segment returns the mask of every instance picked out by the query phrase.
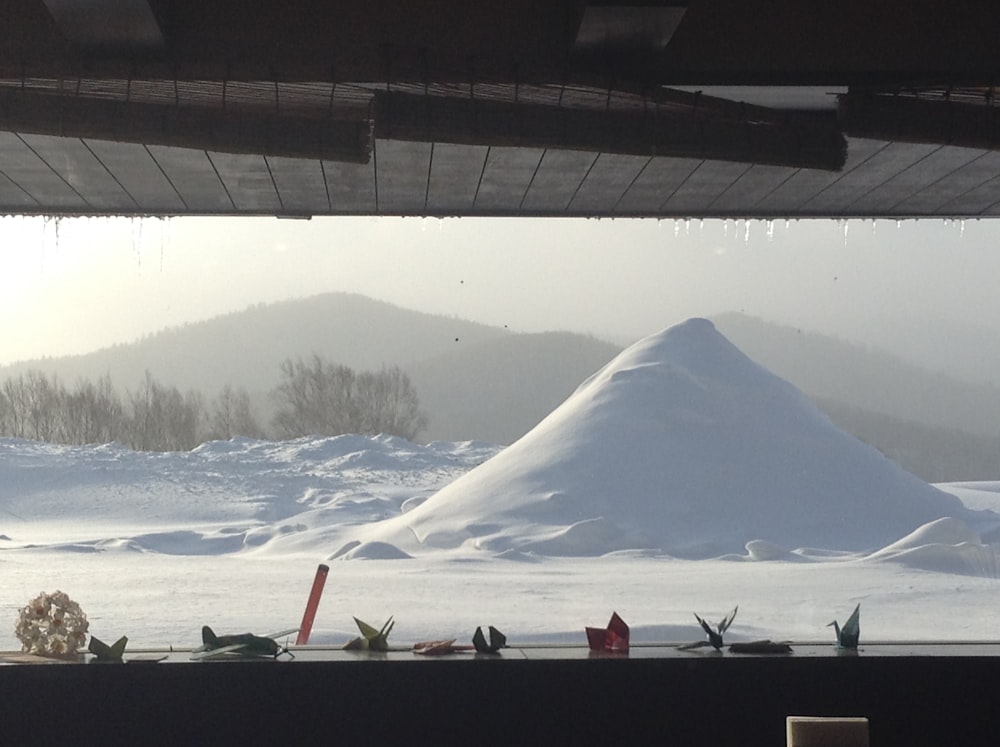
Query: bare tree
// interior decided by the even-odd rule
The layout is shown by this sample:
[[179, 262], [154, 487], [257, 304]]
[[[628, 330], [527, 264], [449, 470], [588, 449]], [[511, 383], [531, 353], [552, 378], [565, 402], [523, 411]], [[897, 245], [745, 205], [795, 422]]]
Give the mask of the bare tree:
[[228, 439], [238, 436], [253, 438], [263, 438], [265, 434], [251, 410], [249, 394], [244, 389], [234, 390], [231, 385], [226, 384], [212, 403], [209, 424], [208, 439]]
[[60, 412], [61, 386], [55, 377], [50, 381], [42, 371], [33, 369], [28, 371], [25, 382], [27, 403], [27, 436], [35, 440], [46, 441], [56, 440], [60, 421]]
[[2, 405], [0, 405], [0, 420], [4, 435], [15, 437], [47, 441], [58, 440], [63, 415], [62, 408], [66, 392], [55, 377], [50, 381], [43, 372], [33, 369], [17, 377], [7, 379], [2, 388]]
[[272, 423], [280, 436], [287, 438], [309, 435], [336, 435], [347, 433], [370, 435], [385, 433], [412, 439], [426, 426], [426, 418], [420, 411], [416, 392], [405, 373], [396, 367], [375, 373], [365, 372], [358, 374], [348, 367], [327, 362], [315, 353], [309, 361], [287, 359], [281, 363], [282, 380], [272, 393], [279, 407]]
[[87, 380], [80, 380], [73, 391], [68, 391], [54, 375], [50, 381], [42, 371], [30, 370], [24, 375], [6, 380], [0, 388], [0, 434], [60, 443], [105, 443], [120, 437], [122, 427], [122, 404], [114, 390], [109, 376], [105, 376], [95, 384]]
[[406, 374], [397, 366], [376, 372], [364, 372], [358, 376], [357, 395], [361, 417], [359, 432], [370, 434], [382, 433], [397, 435], [413, 441], [427, 425], [426, 415], [420, 411], [416, 391]]
[[126, 443], [132, 448], [138, 450], [188, 450], [199, 444], [199, 425], [202, 417], [203, 403], [200, 395], [193, 391], [183, 394], [175, 387], [168, 387], [155, 381], [148, 370], [138, 390], [128, 393], [128, 403], [130, 411], [127, 418]]
[[147, 450], [187, 450], [199, 444], [200, 426], [204, 409], [201, 395], [193, 391], [183, 394], [175, 388], [157, 383], [148, 371], [138, 390], [127, 394], [127, 412], [107, 375], [95, 383], [82, 379], [71, 393], [53, 376], [50, 380], [42, 371], [30, 370], [26, 374], [6, 380], [0, 388], [0, 434], [57, 443], [104, 443], [119, 439], [132, 448]]
[[[249, 393], [226, 386], [213, 401], [205, 432], [201, 425], [206, 419], [203, 397], [195, 391], [184, 392], [157, 382], [148, 370], [136, 391], [126, 391], [124, 400], [115, 392], [109, 374], [94, 383], [83, 379], [69, 392], [54, 376], [50, 379], [42, 372], [35, 370], [5, 381], [0, 389], [0, 435], [72, 444], [101, 443], [117, 440], [136, 450], [189, 450], [207, 438], [231, 438], [238, 435], [262, 439], [266, 435], [251, 411]], [[317, 354], [307, 361], [286, 359], [281, 365], [282, 380], [272, 394], [279, 404], [273, 423], [279, 437], [352, 433], [367, 435], [385, 433], [413, 440], [426, 427], [427, 417], [420, 411], [418, 397], [407, 375], [398, 366], [359, 374], [346, 366], [329, 363]]]
[[28, 418], [28, 394], [23, 375], [16, 378], [8, 378], [3, 385], [5, 421], [4, 433], [9, 436], [19, 438], [27, 437], [26, 425]]
[[4, 388], [0, 388], [0, 436], [9, 436], [10, 432], [12, 417], [12, 407], [8, 400], [7, 394]]
[[66, 395], [63, 402], [63, 417], [61, 441], [76, 444], [107, 443], [120, 437], [123, 429], [123, 410], [121, 400], [115, 392], [109, 375], [105, 374], [96, 384], [88, 380], [79, 381], [74, 390]]
[[314, 355], [310, 361], [285, 359], [281, 365], [282, 380], [272, 393], [279, 405], [273, 423], [280, 436], [288, 438], [306, 435], [335, 435], [353, 431], [354, 419], [352, 413], [353, 404], [354, 372], [345, 366], [328, 363], [320, 355]]

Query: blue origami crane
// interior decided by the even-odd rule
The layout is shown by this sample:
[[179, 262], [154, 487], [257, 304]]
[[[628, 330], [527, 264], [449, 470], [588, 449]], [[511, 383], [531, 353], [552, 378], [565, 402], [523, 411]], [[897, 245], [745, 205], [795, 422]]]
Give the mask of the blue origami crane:
[[838, 647], [846, 649], [857, 649], [860, 635], [860, 626], [859, 622], [860, 612], [860, 602], [842, 627], [835, 620], [827, 625], [835, 628]]

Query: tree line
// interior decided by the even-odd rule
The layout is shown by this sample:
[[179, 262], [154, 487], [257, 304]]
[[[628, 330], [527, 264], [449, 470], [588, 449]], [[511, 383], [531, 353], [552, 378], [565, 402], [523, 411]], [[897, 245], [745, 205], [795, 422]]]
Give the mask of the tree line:
[[311, 435], [328, 436], [354, 432], [362, 435], [391, 434], [414, 440], [427, 424], [426, 415], [420, 410], [418, 396], [408, 376], [396, 366], [361, 373], [315, 354], [309, 359], [287, 359], [280, 365], [280, 381], [270, 392], [276, 412], [267, 427], [254, 414], [248, 391], [228, 385], [207, 401], [203, 394], [192, 389], [185, 392], [156, 380], [148, 370], [137, 387], [119, 394], [108, 374], [95, 381], [81, 379], [71, 387], [37, 369], [6, 379], [0, 388], [0, 436], [67, 444], [85, 444], [119, 442], [135, 450], [154, 451], [188, 450], [206, 441], [237, 437], [285, 439]]

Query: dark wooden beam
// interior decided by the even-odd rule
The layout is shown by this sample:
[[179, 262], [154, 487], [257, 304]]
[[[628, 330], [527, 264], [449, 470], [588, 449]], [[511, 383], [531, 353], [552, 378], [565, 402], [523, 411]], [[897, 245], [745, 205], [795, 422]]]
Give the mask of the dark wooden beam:
[[371, 153], [371, 127], [367, 121], [348, 121], [256, 111], [116, 101], [11, 89], [0, 94], [0, 130], [14, 132], [188, 148], [234, 154], [253, 154], [367, 163]]
[[841, 169], [846, 158], [846, 142], [836, 126], [822, 121], [796, 121], [785, 124], [723, 117], [695, 110], [682, 112], [652, 107], [647, 110], [623, 111], [596, 109], [570, 109], [556, 106], [386, 92], [375, 94], [375, 136], [379, 138], [474, 145], [551, 148], [632, 155], [692, 158], [832, 170]]
[[[163, 67], [179, 70], [170, 77], [217, 78], [220, 74], [231, 80], [269, 79], [364, 81], [393, 79], [384, 72], [408, 68], [405, 57], [413, 57], [412, 70], [445, 69], [455, 81], [562, 81], [572, 58], [577, 29], [588, 7], [624, 6], [664, 15], [674, 0], [561, 0], [552, 3], [527, 0], [472, 4], [455, 0], [402, 3], [396, 0], [278, 2], [269, 0], [239, 0], [5, 0], [0, 3], [0, 77], [119, 77], [123, 71], [135, 77], [159, 77]], [[839, 85], [945, 79], [954, 81], [995, 80], [997, 72], [996, 38], [1000, 38], [1000, 17], [992, 0], [964, 0], [957, 11], [947, 0], [909, 1], [839, 0], [835, 3], [805, 3], [800, 0], [772, 0], [765, 6], [743, 0], [701, 0], [690, 3], [668, 44], [641, 65], [623, 63], [617, 53], [599, 55], [592, 70], [620, 78], [672, 85]], [[100, 65], [67, 39], [78, 31], [73, 21], [56, 21], [50, 8], [88, 9], [117, 4], [154, 11], [167, 49], [158, 62], [128, 57], [124, 66]], [[592, 35], [599, 47], [649, 48], [667, 38], [660, 20], [638, 33], [632, 23]], [[108, 28], [90, 30], [84, 38], [104, 43], [112, 36]], [[386, 64], [386, 49], [403, 50]]]
[[903, 142], [948, 145], [989, 150], [1000, 150], [1000, 109], [986, 95], [980, 103], [950, 100], [940, 96], [932, 99], [906, 95], [877, 94], [864, 92], [850, 92], [839, 97], [839, 117], [845, 133], [853, 137]]

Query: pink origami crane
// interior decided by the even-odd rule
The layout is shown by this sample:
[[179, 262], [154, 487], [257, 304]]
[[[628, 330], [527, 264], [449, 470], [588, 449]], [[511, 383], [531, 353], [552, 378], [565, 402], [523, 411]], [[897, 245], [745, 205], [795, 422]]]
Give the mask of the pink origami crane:
[[629, 626], [614, 612], [606, 628], [586, 627], [586, 633], [590, 650], [594, 651], [620, 653], [628, 653], [629, 647]]

